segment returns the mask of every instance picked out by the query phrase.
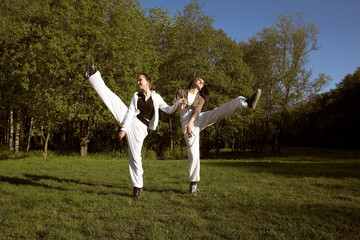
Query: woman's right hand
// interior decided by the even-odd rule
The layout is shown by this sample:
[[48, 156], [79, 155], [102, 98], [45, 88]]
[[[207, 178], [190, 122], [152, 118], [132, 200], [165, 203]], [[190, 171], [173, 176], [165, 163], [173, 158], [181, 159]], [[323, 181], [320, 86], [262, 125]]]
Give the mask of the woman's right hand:
[[194, 137], [192, 136], [196, 136], [195, 135], [192, 130], [192, 128], [189, 124], [187, 127], [187, 134], [189, 138]]
[[120, 141], [122, 140], [126, 133], [125, 132], [121, 130], [118, 134]]
[[195, 121], [195, 117], [193, 116], [192, 116], [189, 121], [187, 125], [187, 134], [190, 139], [191, 137], [195, 136], [194, 131], [193, 133], [192, 127]]

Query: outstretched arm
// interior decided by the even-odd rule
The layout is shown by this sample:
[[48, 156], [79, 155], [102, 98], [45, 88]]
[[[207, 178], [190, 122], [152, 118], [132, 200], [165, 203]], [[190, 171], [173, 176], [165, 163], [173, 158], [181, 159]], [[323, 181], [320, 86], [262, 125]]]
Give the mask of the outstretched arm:
[[168, 114], [172, 114], [173, 113], [180, 108], [184, 108], [186, 106], [187, 102], [185, 98], [180, 99], [175, 102], [174, 103], [172, 106], [169, 106], [158, 93], [157, 96], [157, 97], [159, 101], [159, 108], [163, 111]]

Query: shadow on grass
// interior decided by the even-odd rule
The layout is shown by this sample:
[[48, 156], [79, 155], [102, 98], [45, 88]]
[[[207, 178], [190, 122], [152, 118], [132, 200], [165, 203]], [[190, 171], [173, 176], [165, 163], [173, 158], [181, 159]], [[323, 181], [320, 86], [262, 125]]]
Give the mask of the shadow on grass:
[[324, 160], [332, 159], [335, 160], [360, 159], [360, 149], [345, 149], [323, 148], [315, 148], [287, 147], [281, 152], [254, 152], [250, 151], [242, 152], [238, 152], [226, 151], [217, 153], [213, 153], [202, 157], [204, 159], [240, 159], [252, 160], [254, 159], [271, 158], [286, 159], [290, 157], [295, 157], [312, 158]]
[[83, 185], [92, 186], [101, 186], [109, 188], [122, 188], [122, 187], [114, 185], [103, 184], [99, 184], [83, 182], [79, 180], [70, 179], [64, 178], [60, 178], [52, 176], [42, 175], [37, 175], [25, 174], [24, 176], [27, 178], [32, 180], [33, 181], [45, 180], [49, 180], [58, 182], [63, 183], [63, 182], [79, 184]]
[[144, 191], [150, 192], [161, 193], [169, 193], [171, 192], [179, 194], [186, 194], [187, 192], [179, 190], [180, 189], [160, 189], [150, 188], [146, 187], [145, 189], [144, 187]]
[[[74, 183], [81, 185], [94, 186], [94, 187], [98, 186], [102, 186], [112, 188], [124, 188], [124, 187], [109, 185], [97, 184], [82, 182], [78, 180], [66, 179], [49, 176], [39, 176], [35, 175], [25, 174], [26, 178], [12, 177], [0, 176], [0, 182], [6, 182], [13, 185], [23, 185], [28, 186], [41, 187], [47, 189], [57, 190], [62, 191], [74, 191], [79, 189], [72, 189], [64, 187], [52, 186], [47, 184], [35, 182], [42, 179], [55, 181], [65, 183], [63, 182]], [[127, 197], [132, 197], [132, 195], [130, 194], [126, 194], [117, 192], [109, 191], [105, 191], [85, 190], [83, 189], [79, 191], [91, 194], [106, 195], [117, 195]]]
[[0, 161], [9, 160], [16, 160], [23, 159], [27, 158], [27, 156], [23, 154], [17, 155], [1, 154], [0, 155]]
[[51, 189], [64, 190], [63, 188], [50, 186], [46, 184], [38, 183], [35, 182], [31, 180], [22, 178], [14, 177], [10, 177], [0, 176], [0, 182], [6, 182], [15, 185], [27, 185], [31, 186], [42, 187], [47, 189]]
[[339, 178], [360, 178], [360, 164], [354, 163], [314, 163], [310, 162], [300, 163], [292, 163], [270, 162], [263, 162], [227, 161], [219, 161], [217, 162], [205, 162], [201, 164], [205, 165], [219, 167], [244, 168], [250, 171], [259, 173], [262, 172], [269, 173], [277, 175], [282, 175], [292, 177], [316, 177]]

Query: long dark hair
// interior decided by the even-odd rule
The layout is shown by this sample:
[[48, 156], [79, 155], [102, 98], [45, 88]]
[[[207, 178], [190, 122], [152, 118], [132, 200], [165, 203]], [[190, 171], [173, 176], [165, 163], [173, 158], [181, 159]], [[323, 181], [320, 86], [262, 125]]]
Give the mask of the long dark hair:
[[[210, 95], [209, 89], [208, 88], [204, 80], [204, 84], [203, 87], [199, 92], [200, 96], [205, 100], [204, 106], [208, 103]], [[199, 80], [197, 79], [203, 79], [199, 77], [198, 77], [196, 78], [192, 81], [189, 84], [187, 88], [187, 89], [191, 89], [195, 81]]]
[[144, 73], [140, 73], [138, 76], [142, 75], [146, 77], [144, 78], [149, 82], [149, 86], [150, 90], [156, 90], [156, 86], [155, 85], [151, 83], [151, 78], [148, 74]]

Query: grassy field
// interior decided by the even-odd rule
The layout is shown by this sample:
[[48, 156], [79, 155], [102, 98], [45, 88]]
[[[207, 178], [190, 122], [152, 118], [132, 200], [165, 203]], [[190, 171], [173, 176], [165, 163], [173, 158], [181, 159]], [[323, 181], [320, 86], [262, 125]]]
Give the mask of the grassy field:
[[128, 161], [115, 156], [105, 155], [92, 155], [86, 158], [74, 156], [59, 156], [51, 155], [47, 158], [0, 155], [0, 239], [186, 239], [360, 239], [360, 151], [319, 149], [298, 149], [285, 150], [282, 154], [272, 155], [249, 153], [232, 158], [230, 153], [225, 153], [221, 159], [201, 159], [201, 180], [198, 185], [200, 192], [196, 197], [188, 194], [187, 167], [187, 160], [161, 161], [144, 161], [144, 191], [139, 201], [133, 201], [131, 197], [132, 190], [129, 182]]

